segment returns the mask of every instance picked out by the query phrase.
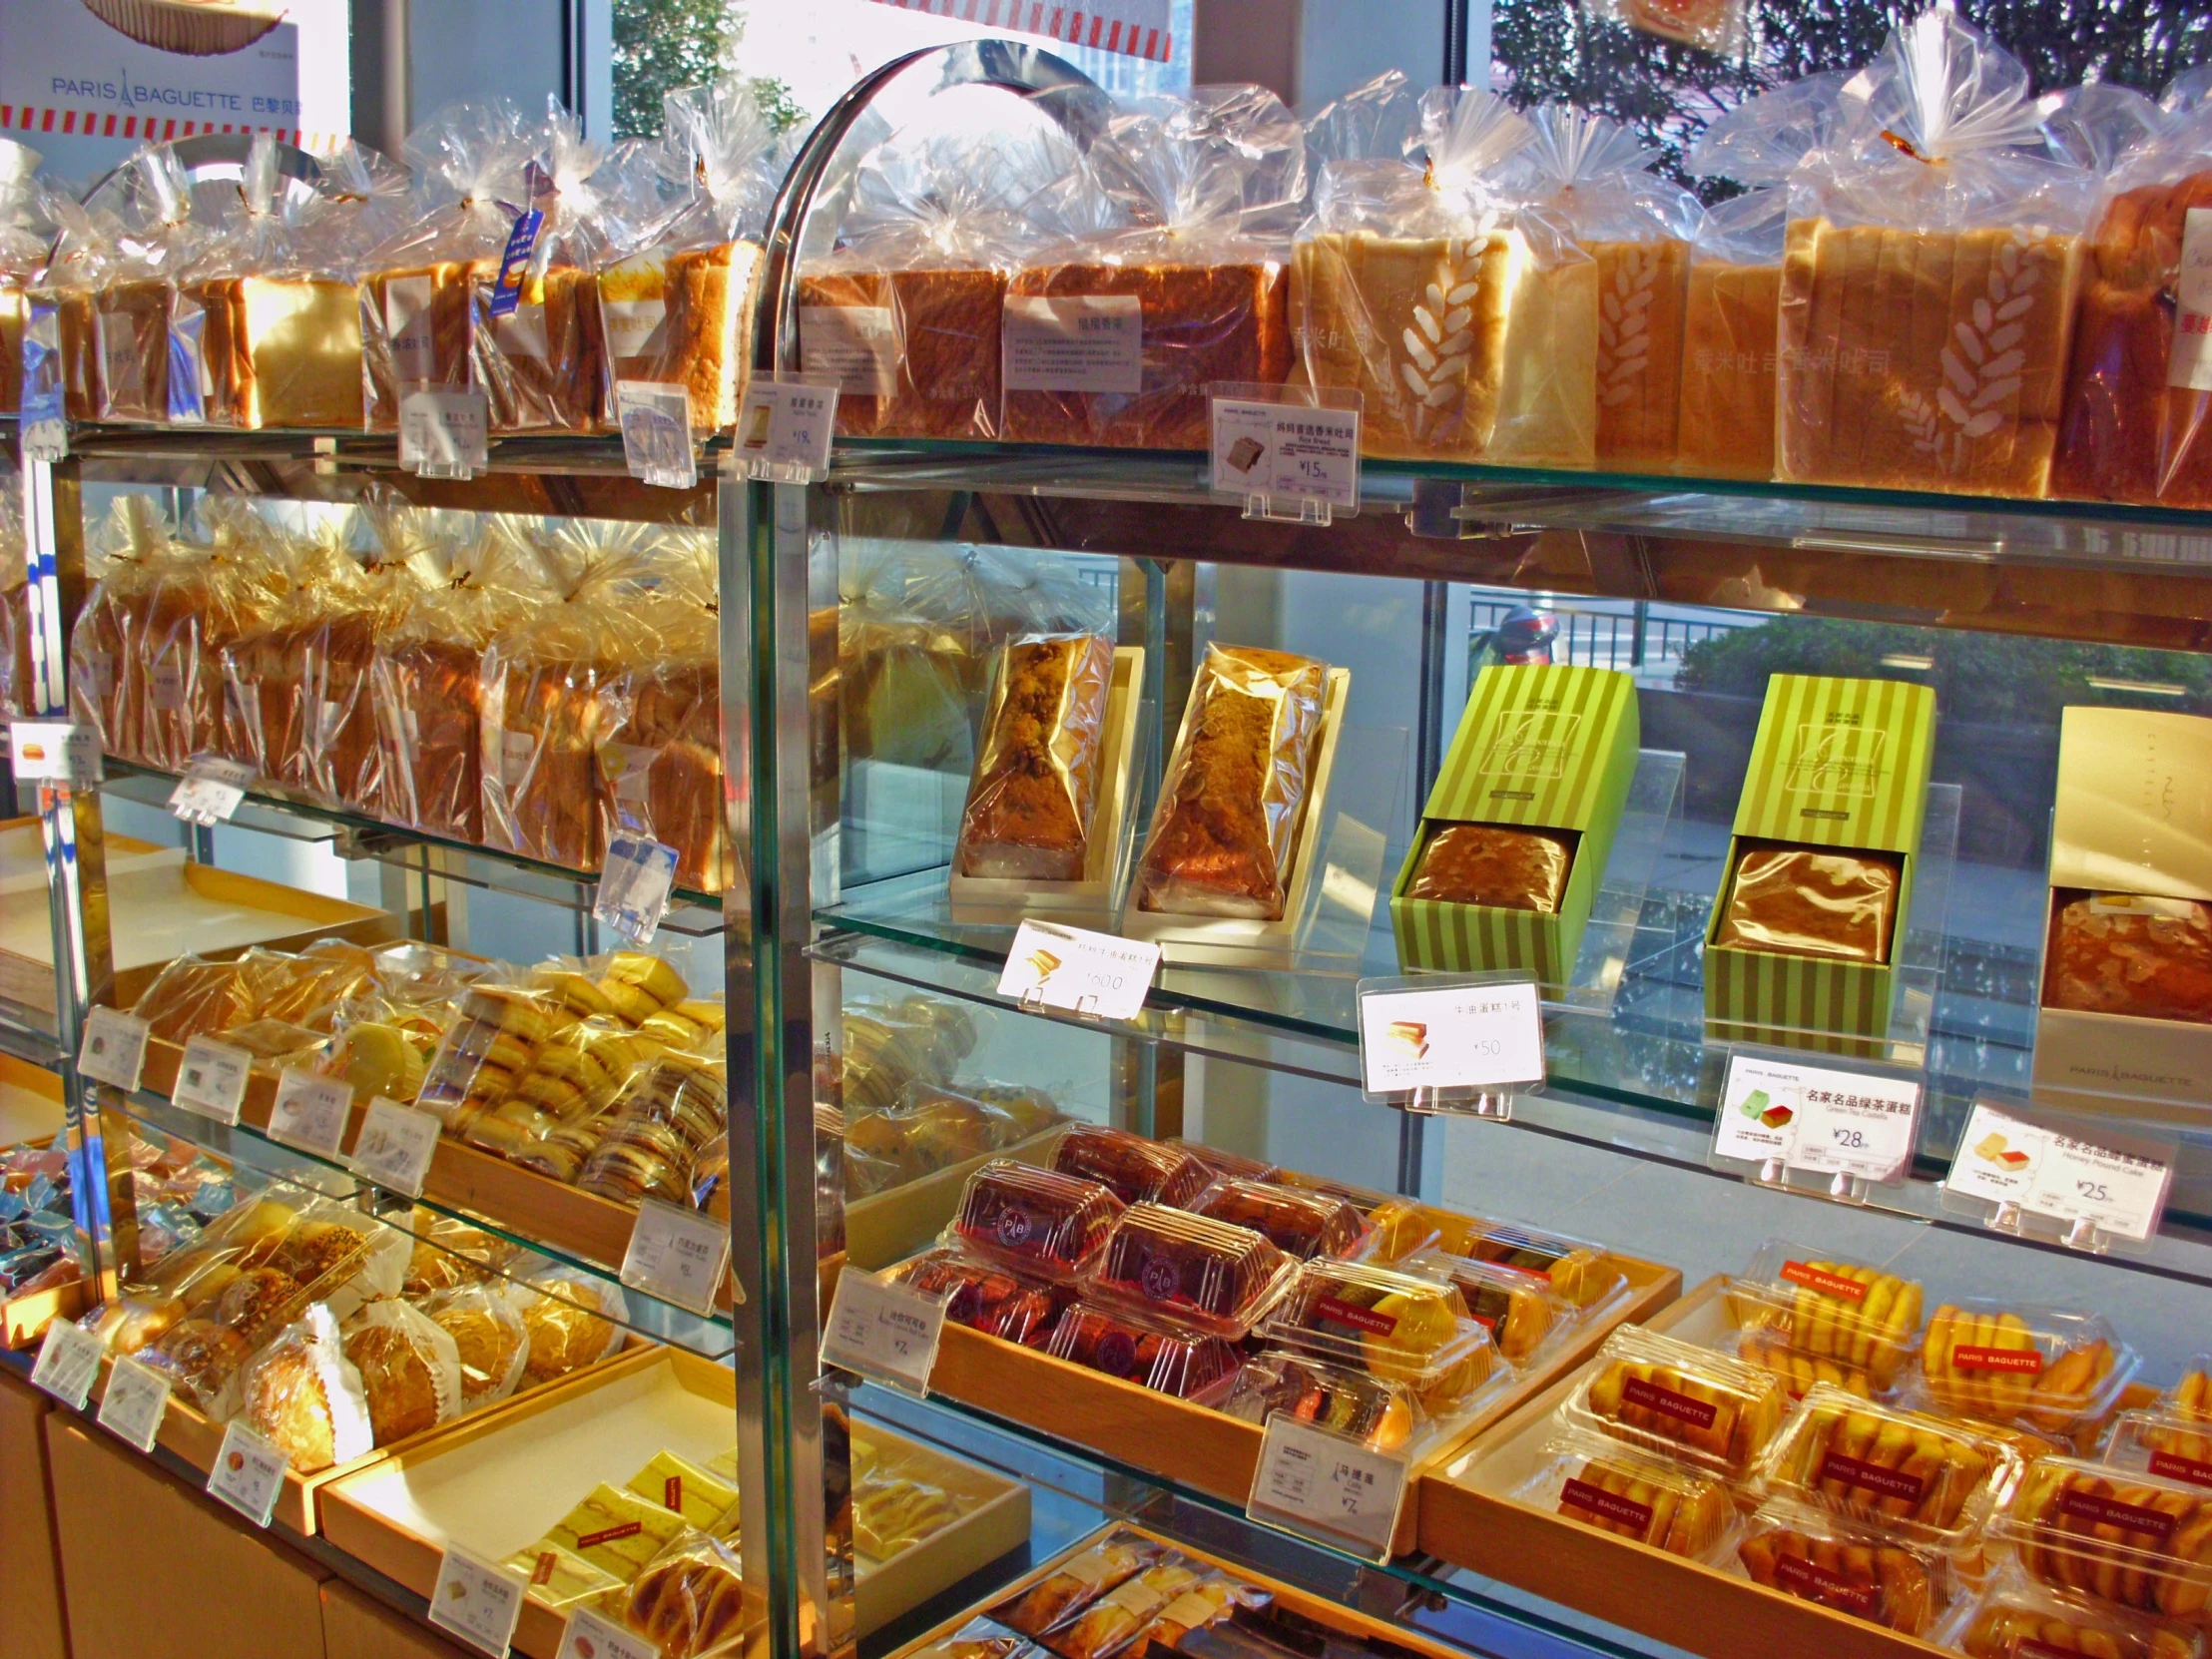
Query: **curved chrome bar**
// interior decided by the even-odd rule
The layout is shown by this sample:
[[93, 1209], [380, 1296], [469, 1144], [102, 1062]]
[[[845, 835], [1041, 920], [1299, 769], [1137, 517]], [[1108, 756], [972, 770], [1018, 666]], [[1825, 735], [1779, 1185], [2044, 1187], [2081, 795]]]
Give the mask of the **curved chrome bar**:
[[[196, 208], [213, 206], [225, 194], [234, 192], [243, 179], [254, 135], [244, 132], [200, 135], [171, 141], [167, 147], [174, 153], [192, 187]], [[323, 185], [323, 170], [312, 154], [281, 141], [276, 145], [277, 174], [305, 191], [319, 191]], [[120, 209], [131, 171], [128, 162], [108, 173], [85, 194], [87, 207]]]

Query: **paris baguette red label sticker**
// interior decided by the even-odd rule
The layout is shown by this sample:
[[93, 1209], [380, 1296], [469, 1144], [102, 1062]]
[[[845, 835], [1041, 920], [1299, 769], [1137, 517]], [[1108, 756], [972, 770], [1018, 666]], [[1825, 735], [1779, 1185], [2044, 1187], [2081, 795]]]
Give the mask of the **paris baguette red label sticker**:
[[1318, 1300], [1315, 1309], [1316, 1314], [1322, 1321], [1349, 1326], [1375, 1335], [1387, 1336], [1395, 1331], [1397, 1317], [1348, 1303], [1334, 1298], [1325, 1297]]
[[642, 1522], [631, 1521], [580, 1535], [577, 1540], [578, 1550], [587, 1549], [600, 1544], [624, 1539], [638, 1534], [643, 1531]]
[[1692, 1398], [1676, 1391], [1640, 1379], [1630, 1378], [1624, 1382], [1622, 1397], [1626, 1403], [1652, 1410], [1686, 1423], [1701, 1430], [1710, 1429], [1718, 1418], [1715, 1404]]
[[1869, 1289], [1867, 1284], [1806, 1263], [1791, 1261], [1784, 1264], [1779, 1275], [1784, 1279], [1827, 1296], [1856, 1303], [1864, 1301]]
[[1829, 1452], [1816, 1475], [1816, 1483], [1833, 1481], [1918, 1504], [1925, 1494], [1926, 1484], [1921, 1477], [1837, 1452]]
[[542, 1551], [536, 1558], [530, 1582], [533, 1587], [542, 1587], [551, 1583], [557, 1566], [557, 1555], [551, 1551]]
[[1626, 1525], [1641, 1533], [1648, 1533], [1654, 1520], [1654, 1510], [1649, 1506], [1575, 1478], [1569, 1478], [1562, 1487], [1561, 1508], [1580, 1509], [1600, 1518]]
[[1954, 1370], [2012, 1373], [2031, 1375], [2039, 1374], [2045, 1367], [2039, 1350], [1960, 1346], [1950, 1350], [1950, 1363]]
[[2162, 1542], [2170, 1536], [2177, 1518], [2165, 1512], [2090, 1492], [2067, 1488], [2060, 1493], [2058, 1506], [2061, 1513], [2080, 1519], [2154, 1537]]
[[1832, 1571], [1800, 1557], [1786, 1556], [1776, 1561], [1776, 1576], [1783, 1584], [1805, 1597], [1871, 1619], [1876, 1611], [1876, 1595], [1874, 1586], [1855, 1584]]
[[2212, 1463], [2165, 1451], [2154, 1451], [2149, 1457], [2148, 1468], [2151, 1473], [2202, 1486], [2212, 1487]]

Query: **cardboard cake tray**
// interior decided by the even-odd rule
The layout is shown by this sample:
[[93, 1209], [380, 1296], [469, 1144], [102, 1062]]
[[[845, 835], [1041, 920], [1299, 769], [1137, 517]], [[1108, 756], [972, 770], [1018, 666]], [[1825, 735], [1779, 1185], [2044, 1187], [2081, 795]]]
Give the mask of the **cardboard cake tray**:
[[[449, 1540], [495, 1562], [534, 1542], [600, 1482], [621, 1484], [663, 1449], [704, 1465], [732, 1445], [737, 1427], [735, 1373], [685, 1350], [645, 1349], [479, 1418], [467, 1419], [323, 1486], [317, 1499], [327, 1540], [417, 1593], [429, 1594]], [[857, 1592], [859, 1629], [866, 1634], [1025, 1543], [1031, 1534], [1028, 1487], [928, 1446], [925, 1454], [948, 1465], [945, 1475], [982, 1499], [959, 1520], [883, 1564], [862, 1562]], [[566, 1614], [528, 1600], [513, 1645], [535, 1659], [554, 1659], [565, 1629]], [[913, 1444], [872, 1422], [864, 1430], [879, 1443]]]
[[[1089, 1446], [1153, 1474], [1242, 1506], [1250, 1496], [1263, 1437], [1261, 1425], [949, 1323], [944, 1328], [930, 1380], [931, 1390], [1074, 1444]], [[1609, 1257], [1628, 1277], [1627, 1294], [1570, 1333], [1554, 1352], [1415, 1457], [1392, 1553], [1413, 1548], [1419, 1484], [1470, 1440], [1585, 1361], [1617, 1324], [1643, 1322], [1681, 1294], [1680, 1271], [1615, 1254]]]
[[1029, 915], [1062, 922], [1110, 925], [1131, 799], [1131, 776], [1136, 747], [1145, 654], [1141, 646], [1115, 648], [1098, 762], [1098, 784], [1082, 878], [1070, 882], [966, 876], [953, 869], [948, 878], [948, 900], [952, 919], [957, 923], [1013, 926]]
[[1049, 1168], [1059, 1143], [1071, 1125], [1064, 1122], [1008, 1147], [982, 1153], [881, 1192], [845, 1201], [844, 1210], [845, 1257], [856, 1266], [875, 1272], [901, 1261], [930, 1246], [956, 1214], [968, 1177], [985, 1163], [1001, 1158]]

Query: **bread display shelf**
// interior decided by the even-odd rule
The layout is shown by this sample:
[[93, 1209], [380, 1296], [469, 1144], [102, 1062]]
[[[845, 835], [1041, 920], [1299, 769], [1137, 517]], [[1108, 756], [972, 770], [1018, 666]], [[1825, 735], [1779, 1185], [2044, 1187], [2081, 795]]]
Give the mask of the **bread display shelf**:
[[[931, 1390], [1063, 1440], [1090, 1447], [1158, 1477], [1242, 1505], [1250, 1495], [1263, 1435], [1261, 1425], [949, 1323], [944, 1328], [930, 1382]], [[1408, 1479], [1413, 1489], [1455, 1455], [1465, 1443], [1586, 1360], [1617, 1324], [1642, 1322], [1674, 1301], [1682, 1286], [1678, 1270], [1621, 1256], [1608, 1257], [1628, 1279], [1629, 1295], [1620, 1306], [1578, 1328], [1556, 1354], [1510, 1386], [1416, 1461]], [[1392, 1553], [1413, 1548], [1417, 1503], [1408, 1501], [1402, 1511]]]
[[1068, 1125], [1059, 1125], [1005, 1148], [981, 1153], [880, 1193], [847, 1200], [844, 1209], [845, 1259], [874, 1272], [903, 1260], [932, 1244], [954, 1217], [968, 1177], [989, 1160], [1004, 1158], [1048, 1168]]
[[962, 924], [1011, 926], [1032, 915], [1070, 923], [1083, 922], [1110, 925], [1126, 848], [1133, 765], [1138, 743], [1145, 651], [1140, 647], [1115, 648], [1098, 762], [1099, 787], [1088, 837], [1083, 877], [1072, 882], [964, 876], [955, 868], [947, 880], [951, 919]]

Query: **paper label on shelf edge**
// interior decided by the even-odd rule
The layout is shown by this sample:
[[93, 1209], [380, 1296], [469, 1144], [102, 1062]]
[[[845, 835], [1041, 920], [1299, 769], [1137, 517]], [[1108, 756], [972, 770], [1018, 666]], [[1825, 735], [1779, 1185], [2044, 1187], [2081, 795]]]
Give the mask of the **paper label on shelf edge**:
[[16, 721], [10, 725], [10, 745], [14, 774], [19, 783], [57, 783], [80, 789], [89, 788], [104, 781], [99, 732], [92, 725], [60, 721]]
[[1025, 918], [1017, 929], [997, 986], [998, 993], [1026, 1005], [1041, 1005], [1099, 1019], [1125, 1021], [1134, 1018], [1143, 1006], [1163, 955], [1160, 944]]
[[354, 1169], [376, 1183], [411, 1198], [419, 1198], [439, 1141], [441, 1122], [434, 1115], [403, 1106], [385, 1096], [372, 1097], [349, 1161]]
[[2212, 209], [2190, 207], [2186, 212], [2176, 288], [2176, 307], [2170, 347], [2167, 382], [2170, 386], [2212, 391]]
[[753, 475], [797, 482], [820, 477], [829, 469], [838, 391], [835, 386], [782, 378], [756, 378], [749, 383], [737, 428], [736, 457]]
[[442, 1554], [438, 1574], [429, 1601], [429, 1621], [499, 1659], [509, 1651], [527, 1588], [522, 1578], [449, 1543]]
[[253, 1057], [247, 1050], [209, 1036], [199, 1034], [188, 1041], [181, 1060], [172, 1093], [172, 1103], [226, 1125], [237, 1125], [251, 1076]]
[[100, 1004], [89, 1008], [78, 1060], [78, 1070], [85, 1076], [130, 1092], [139, 1088], [150, 1031], [148, 1022], [138, 1016]]
[[698, 483], [697, 441], [693, 426], [688, 391], [682, 384], [624, 379], [616, 382], [617, 415], [628, 469], [631, 475], [654, 487], [690, 489]]
[[845, 395], [887, 398], [896, 394], [896, 334], [892, 309], [885, 306], [808, 305], [800, 307], [801, 357], [807, 373], [834, 377]]
[[1504, 1089], [1543, 1083], [1546, 1073], [1539, 989], [1531, 979], [1440, 988], [1363, 992], [1358, 998], [1363, 1089], [1369, 1096], [1385, 1096], [1432, 1089]]
[[1266, 1424], [1246, 1513], [1254, 1520], [1319, 1538], [1325, 1543], [1376, 1559], [1388, 1558], [1406, 1485], [1407, 1463], [1403, 1456], [1375, 1451], [1353, 1438], [1277, 1411]]
[[209, 1494], [226, 1503], [260, 1527], [269, 1526], [288, 1465], [287, 1453], [249, 1426], [243, 1417], [230, 1420], [205, 1487]]
[[1142, 301], [1137, 295], [1086, 295], [1053, 297], [1006, 297], [1002, 314], [1003, 390], [1121, 394], [1134, 396], [1142, 391]]
[[97, 1377], [106, 1348], [100, 1339], [71, 1321], [57, 1316], [49, 1323], [30, 1377], [33, 1384], [75, 1409], [82, 1410]]
[[571, 1611], [556, 1659], [661, 1659], [661, 1650], [658, 1646], [586, 1607], [580, 1606]]
[[730, 1253], [730, 1236], [727, 1224], [704, 1214], [682, 1209], [649, 1198], [640, 1201], [638, 1215], [619, 1275], [622, 1285], [706, 1317], [712, 1317]]
[[172, 1390], [169, 1379], [132, 1356], [121, 1356], [112, 1365], [96, 1421], [143, 1453], [151, 1453], [156, 1442]]
[[595, 919], [641, 948], [652, 940], [668, 910], [679, 860], [677, 848], [639, 835], [624, 833], [610, 836], [592, 910]]
[[279, 1073], [268, 1131], [269, 1139], [335, 1161], [339, 1157], [352, 1101], [351, 1087], [341, 1078], [326, 1078], [293, 1066]]
[[927, 1393], [949, 1302], [848, 1265], [838, 1277], [821, 1353], [824, 1361], [918, 1394]]
[[1848, 1071], [1741, 1053], [1730, 1053], [1712, 1147], [1715, 1157], [1755, 1164], [1780, 1163], [1786, 1167], [1881, 1182], [1896, 1181], [1908, 1172], [1916, 1144], [1924, 1091], [1918, 1078]]
[[1942, 1185], [1951, 1193], [2067, 1222], [2085, 1222], [2103, 1232], [2139, 1243], [2149, 1239], [2156, 1226], [2173, 1172], [2166, 1162], [2083, 1140], [2022, 1119], [1983, 1102], [1976, 1102], [1960, 1135], [1953, 1163]]
[[1361, 412], [1356, 408], [1307, 406], [1263, 400], [1214, 397], [1211, 402], [1212, 486], [1216, 492], [1244, 497], [1264, 496], [1276, 501], [1312, 500], [1349, 512], [1358, 508]]
[[427, 478], [470, 479], [488, 470], [488, 396], [480, 387], [445, 390], [422, 389], [404, 392], [399, 402], [398, 453], [400, 469]]
[[206, 827], [231, 820], [258, 775], [254, 766], [223, 757], [205, 755], [192, 758], [168, 801], [170, 812], [181, 821]]

